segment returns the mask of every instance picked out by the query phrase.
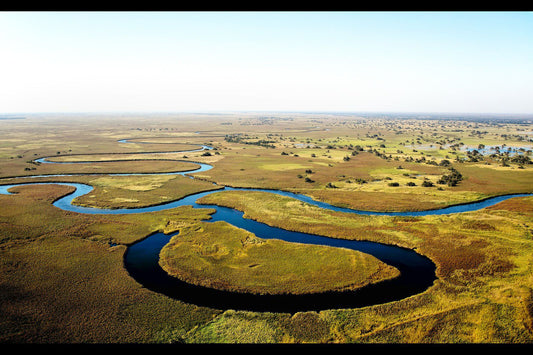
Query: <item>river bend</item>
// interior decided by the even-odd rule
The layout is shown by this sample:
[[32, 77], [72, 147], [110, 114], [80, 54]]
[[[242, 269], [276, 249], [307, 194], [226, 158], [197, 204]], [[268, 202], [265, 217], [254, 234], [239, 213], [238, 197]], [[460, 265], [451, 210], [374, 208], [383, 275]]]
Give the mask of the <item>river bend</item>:
[[[225, 187], [221, 189], [193, 194], [176, 201], [142, 208], [106, 209], [77, 206], [72, 203], [75, 198], [89, 193], [94, 187], [79, 183], [51, 182], [31, 182], [18, 184], [0, 185], [0, 194], [9, 194], [10, 187], [32, 184], [60, 184], [74, 187], [75, 191], [56, 200], [54, 206], [72, 212], [91, 214], [126, 214], [152, 212], [188, 205], [198, 208], [212, 208], [217, 211], [205, 222], [223, 221], [251, 232], [263, 239], [275, 238], [290, 242], [303, 243], [353, 249], [372, 255], [400, 271], [400, 276], [351, 291], [336, 291], [299, 295], [260, 295], [225, 291], [189, 284], [167, 274], [159, 265], [159, 252], [176, 233], [168, 235], [161, 233], [155, 233], [128, 247], [124, 257], [124, 264], [131, 277], [148, 289], [188, 303], [220, 309], [227, 309], [292, 313], [302, 311], [361, 307], [399, 300], [422, 292], [432, 285], [436, 279], [434, 262], [410, 249], [372, 242], [339, 239], [285, 230], [252, 220], [243, 218], [243, 213], [234, 209], [213, 205], [203, 205], [195, 203], [198, 199], [209, 194], [221, 191], [261, 191], [283, 195], [326, 209], [335, 211], [368, 215], [401, 216], [418, 216], [457, 213], [479, 210], [513, 197], [529, 196], [533, 194], [517, 194], [494, 197], [480, 201], [433, 210], [412, 212], [376, 212], [357, 210], [333, 206], [324, 202], [316, 201], [307, 196], [279, 190]], [[210, 170], [213, 166], [193, 161], [200, 167], [187, 171], [154, 174], [178, 174], [191, 177], [189, 174]], [[27, 178], [82, 175], [88, 174], [66, 174], [64, 175], [36, 175]], [[136, 174], [104, 174], [107, 175], [155, 175], [151, 173], [138, 173]], [[42, 163], [53, 163], [44, 158], [36, 160]], [[203, 145], [198, 151], [212, 148]], [[92, 161], [76, 162], [77, 163], [89, 163]], [[118, 142], [127, 143], [126, 139]]]

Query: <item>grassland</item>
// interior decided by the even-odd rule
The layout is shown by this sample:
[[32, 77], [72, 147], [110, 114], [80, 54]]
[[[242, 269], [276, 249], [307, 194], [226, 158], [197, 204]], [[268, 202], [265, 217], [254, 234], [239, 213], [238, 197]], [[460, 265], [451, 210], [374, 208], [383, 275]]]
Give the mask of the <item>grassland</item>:
[[[311, 270], [347, 268], [350, 256], [343, 251], [291, 247], [287, 244], [258, 243], [276, 249], [276, 255], [242, 253], [241, 234], [225, 224], [204, 222], [214, 210], [184, 207], [138, 215], [85, 215], [56, 209], [50, 202], [71, 191], [69, 187], [54, 185], [13, 187], [14, 195], [0, 195], [0, 343], [280, 343], [533, 343], [533, 197], [515, 198], [483, 210], [453, 215], [418, 217], [372, 217], [330, 212], [284, 197], [260, 192], [216, 192], [201, 201], [242, 209], [247, 217], [287, 229], [341, 238], [376, 241], [415, 249], [436, 263], [438, 280], [427, 291], [402, 300], [358, 309], [333, 309], [319, 312], [261, 313], [198, 307], [151, 292], [134, 281], [124, 269], [123, 258], [127, 246], [157, 231], [180, 232], [183, 244], [178, 248], [179, 236], [168, 247], [174, 257], [194, 256], [189, 244], [214, 252], [211, 263], [222, 249], [235, 259], [221, 258], [227, 265], [238, 259], [244, 266], [270, 262], [269, 270], [279, 272], [271, 284], [292, 268], [291, 259], [308, 262], [299, 275]], [[222, 186], [257, 187], [295, 191], [332, 204], [370, 210], [420, 210], [467, 202], [505, 193], [533, 192], [533, 164], [502, 152], [505, 147], [523, 148], [522, 157], [530, 158], [533, 124], [528, 120], [450, 119], [321, 114], [248, 114], [209, 115], [165, 114], [150, 116], [34, 115], [21, 120], [3, 120], [0, 132], [0, 184], [23, 182], [22, 175], [79, 173], [92, 175], [39, 178], [30, 181], [67, 181], [88, 183], [96, 189], [74, 203], [88, 206], [120, 208], [153, 205]], [[194, 174], [195, 180], [180, 176], [148, 175], [123, 177], [106, 175], [113, 172], [161, 172], [190, 170], [196, 160], [214, 165], [212, 170]], [[257, 292], [257, 278], [243, 272], [230, 278], [231, 286]], [[198, 281], [217, 280], [228, 275], [228, 269], [221, 275], [212, 263], [209, 270], [194, 276]], [[498, 154], [470, 155], [465, 147], [479, 148], [480, 144], [503, 147]], [[37, 164], [33, 161], [43, 156], [58, 161], [98, 160], [96, 164]], [[440, 184], [440, 180], [453, 166], [463, 177], [456, 185]], [[216, 148], [209, 157], [196, 153], [172, 153], [203, 144]], [[340, 273], [338, 285], [303, 282], [302, 289], [345, 287], [347, 283]], [[357, 265], [363, 284], [371, 272]], [[198, 259], [188, 259], [192, 266], [199, 264]], [[184, 270], [182, 261], [173, 270]], [[119, 143], [126, 138], [135, 143]], [[360, 254], [358, 260], [371, 260]], [[322, 257], [324, 263], [312, 263]]]
[[250, 233], [221, 221], [213, 223], [205, 223], [199, 226], [184, 228], [161, 250], [160, 265], [171, 275], [193, 284], [231, 291], [261, 294], [302, 294], [328, 291], [351, 290], [398, 276], [398, 270], [367, 254], [346, 249], [337, 250], [331, 247], [302, 245], [276, 240], [263, 240]]
[[183, 207], [170, 212], [115, 216], [88, 216], [62, 211], [50, 205], [53, 200], [71, 189], [62, 185], [16, 187], [16, 200], [7, 195], [0, 195], [2, 210], [1, 222], [2, 227], [1, 272], [1, 342], [6, 343], [100, 343], [114, 342], [123, 343], [152, 341], [171, 329], [177, 332], [183, 332], [211, 319], [216, 312], [174, 302], [144, 289], [133, 281], [123, 267], [123, 254], [128, 244], [145, 236], [156, 230], [164, 230], [178, 221], [185, 224], [194, 222], [207, 217], [206, 212]]

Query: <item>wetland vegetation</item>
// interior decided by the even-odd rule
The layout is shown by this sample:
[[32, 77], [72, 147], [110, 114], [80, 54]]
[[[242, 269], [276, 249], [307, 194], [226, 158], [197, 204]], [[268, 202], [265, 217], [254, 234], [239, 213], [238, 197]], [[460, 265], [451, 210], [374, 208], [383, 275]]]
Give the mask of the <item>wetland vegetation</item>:
[[[185, 206], [139, 214], [90, 215], [65, 211], [51, 204], [74, 188], [53, 184], [11, 187], [12, 195], [0, 194], [1, 342], [6, 343], [280, 343], [532, 343], [533, 335], [533, 196], [516, 197], [477, 211], [454, 214], [418, 216], [370, 216], [327, 210], [293, 198], [260, 191], [218, 191], [200, 198], [204, 208]], [[3, 120], [0, 130], [0, 185], [34, 182], [70, 182], [88, 184], [95, 189], [73, 201], [75, 205], [101, 208], [128, 209], [165, 204], [199, 192], [217, 190], [223, 186], [288, 191], [336, 206], [378, 212], [431, 210], [507, 194], [533, 192], [533, 121], [526, 117], [466, 117], [305, 113], [239, 113], [214, 115], [191, 114], [129, 115], [27, 115], [24, 120]], [[124, 267], [124, 256], [129, 246], [157, 232], [177, 233], [161, 251], [160, 264], [168, 274], [191, 283], [233, 292], [299, 294], [358, 288], [398, 276], [398, 270], [365, 253], [345, 249], [290, 243], [273, 239], [265, 240], [222, 221], [207, 223], [215, 211], [210, 205], [226, 206], [245, 213], [243, 217], [287, 230], [341, 239], [376, 242], [414, 250], [434, 262], [436, 281], [424, 291], [395, 301], [354, 308], [337, 308], [300, 312], [261, 312], [200, 306], [154, 292], [135, 281]], [[192, 173], [202, 163], [213, 168]], [[209, 151], [197, 149], [202, 145], [212, 147]], [[38, 161], [42, 157], [57, 164]]]

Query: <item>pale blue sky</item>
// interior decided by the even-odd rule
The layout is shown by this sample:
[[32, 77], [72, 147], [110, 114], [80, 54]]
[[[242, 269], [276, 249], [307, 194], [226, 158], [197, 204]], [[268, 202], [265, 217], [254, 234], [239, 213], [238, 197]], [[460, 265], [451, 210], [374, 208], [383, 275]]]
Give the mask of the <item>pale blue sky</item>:
[[525, 12], [0, 12], [0, 113], [136, 111], [146, 112], [227, 111], [367, 111], [509, 113], [533, 113], [533, 13]]

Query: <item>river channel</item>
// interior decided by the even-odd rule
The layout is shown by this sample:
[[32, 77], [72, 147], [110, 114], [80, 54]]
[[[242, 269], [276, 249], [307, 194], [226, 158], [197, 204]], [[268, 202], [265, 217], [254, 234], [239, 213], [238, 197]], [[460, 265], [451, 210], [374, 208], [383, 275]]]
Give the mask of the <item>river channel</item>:
[[[299, 295], [262, 295], [225, 291], [189, 284], [167, 274], [159, 265], [159, 252], [175, 234], [155, 233], [129, 246], [124, 255], [124, 266], [134, 279], [148, 289], [188, 303], [219, 309], [228, 309], [267, 312], [281, 312], [318, 311], [326, 309], [355, 308], [395, 301], [423, 292], [433, 285], [436, 279], [434, 263], [428, 258], [417, 253], [413, 250], [373, 242], [339, 239], [285, 230], [242, 217], [244, 213], [234, 209], [213, 205], [202, 205], [195, 202], [202, 197], [219, 191], [261, 191], [283, 195], [329, 210], [351, 213], [370, 215], [401, 216], [418, 216], [457, 213], [479, 210], [513, 197], [529, 196], [533, 194], [518, 194], [499, 196], [480, 201], [434, 210], [411, 212], [376, 212], [356, 210], [333, 206], [324, 202], [316, 201], [307, 196], [279, 190], [222, 187], [221, 189], [193, 194], [176, 201], [142, 208], [106, 209], [77, 206], [72, 203], [75, 198], [89, 193], [94, 187], [85, 184], [58, 182], [31, 182], [19, 184], [0, 185], [0, 193], [9, 194], [8, 190], [14, 186], [33, 184], [57, 184], [75, 187], [75, 191], [55, 201], [54, 206], [72, 212], [91, 214], [126, 214], [158, 211], [188, 205], [198, 208], [212, 208], [216, 211], [207, 222], [223, 221], [251, 232], [263, 239], [278, 239], [290, 242], [310, 244], [352, 249], [372, 255], [389, 265], [396, 267], [400, 272], [400, 276], [351, 291], [336, 291]], [[155, 174], [176, 174], [193, 177], [189, 174], [210, 170], [212, 165], [195, 162], [200, 167], [187, 171]], [[63, 175], [35, 175], [27, 178], [82, 175], [87, 174], [68, 174]], [[110, 175], [155, 175], [139, 173], [135, 174], [105, 174]], [[53, 163], [41, 157], [40, 163]], [[206, 145], [198, 150], [212, 149]]]

